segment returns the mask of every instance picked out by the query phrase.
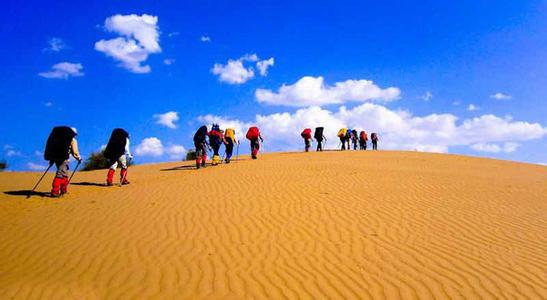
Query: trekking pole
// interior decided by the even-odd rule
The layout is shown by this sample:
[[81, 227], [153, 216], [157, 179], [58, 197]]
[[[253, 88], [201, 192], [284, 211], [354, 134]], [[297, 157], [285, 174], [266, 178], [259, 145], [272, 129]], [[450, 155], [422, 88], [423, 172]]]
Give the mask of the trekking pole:
[[237, 145], [236, 156], [236, 161], [238, 161], [239, 151], [239, 141]]
[[81, 160], [79, 160], [77, 165], [76, 166], [74, 170], [69, 178], [69, 179], [66, 185], [68, 188], [68, 186], [70, 183], [80, 164], [81, 164]]
[[43, 179], [44, 177], [47, 173], [53, 164], [54, 163], [50, 163], [48, 167], [42, 175], [39, 180], [28, 194], [26, 198], [28, 198], [27, 199], [31, 197], [37, 187]]

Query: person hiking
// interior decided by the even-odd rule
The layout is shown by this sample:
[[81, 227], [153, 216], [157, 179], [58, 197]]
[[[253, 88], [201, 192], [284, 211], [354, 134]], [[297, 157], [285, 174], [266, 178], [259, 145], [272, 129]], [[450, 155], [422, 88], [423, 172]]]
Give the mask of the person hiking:
[[348, 128], [346, 132], [346, 138], [345, 140], [347, 144], [347, 150], [351, 150], [351, 146], [350, 145], [352, 138], [352, 129], [350, 129]]
[[358, 134], [357, 130], [353, 129], [351, 132], [351, 140], [353, 145], [353, 149], [356, 150], [357, 150], [358, 141], [359, 137], [358, 139]]
[[372, 133], [371, 135], [371, 139], [373, 150], [377, 150], [377, 144], [379, 139], [377, 133]]
[[262, 143], [263, 143], [263, 139], [261, 135], [260, 130], [255, 126], [249, 128], [246, 137], [249, 141], [250, 139], [251, 153], [252, 159], [257, 159], [257, 157], [260, 147], [259, 138]]
[[309, 152], [309, 148], [311, 147], [311, 141], [312, 137], [311, 134], [311, 130], [310, 128], [306, 128], [302, 131], [301, 136], [304, 140], [305, 146], [305, 152]]
[[78, 144], [76, 139], [77, 131], [75, 127], [59, 126], [53, 128], [49, 136], [46, 144], [46, 148], [44, 152], [44, 159], [49, 161], [50, 166], [55, 164], [57, 169], [54, 179], [52, 183], [51, 197], [59, 197], [68, 192], [69, 177], [69, 159], [71, 155], [79, 162], [83, 161], [78, 150]]
[[111, 136], [106, 147], [104, 151], [104, 157], [108, 160], [109, 168], [106, 181], [107, 186], [113, 186], [113, 178], [119, 163], [121, 167], [120, 178], [120, 185], [124, 185], [129, 184], [127, 177], [128, 161], [131, 161], [133, 158], [129, 148], [129, 136], [128, 132], [121, 128], [117, 128], [112, 131]]
[[194, 135], [193, 139], [195, 148], [196, 156], [196, 168], [205, 167], [206, 163], [207, 155], [208, 142], [207, 141], [208, 131], [207, 126], [203, 125], [198, 129]]
[[339, 137], [341, 144], [341, 150], [346, 150], [345, 146], [346, 144], [347, 135], [348, 129], [346, 128], [341, 128], [338, 132], [337, 136]]
[[323, 146], [322, 144], [324, 139], [325, 143], [327, 140], [325, 136], [323, 135], [324, 127], [316, 127], [315, 129], [314, 138], [316, 139], [317, 143], [317, 147], [316, 151], [323, 151]]
[[359, 135], [359, 140], [360, 150], [365, 150], [367, 149], [367, 145], [368, 137], [365, 131], [361, 131]]
[[239, 145], [239, 141], [236, 138], [235, 134], [235, 130], [232, 128], [227, 128], [225, 131], [224, 137], [226, 142], [225, 146], [226, 152], [226, 156], [225, 161], [226, 163], [230, 163], [231, 158], [233, 154], [234, 143]]
[[212, 124], [212, 128], [210, 132], [208, 133], [210, 146], [211, 146], [213, 150], [213, 154], [212, 165], [215, 166], [219, 164], [220, 162], [219, 150], [221, 145], [226, 143], [224, 136], [218, 124]]

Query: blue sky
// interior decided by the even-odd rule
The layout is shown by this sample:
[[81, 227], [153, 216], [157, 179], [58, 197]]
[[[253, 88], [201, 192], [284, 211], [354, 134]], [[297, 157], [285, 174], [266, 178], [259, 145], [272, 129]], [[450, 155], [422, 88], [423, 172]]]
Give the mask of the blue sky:
[[[423, 1], [418, 4], [410, 1], [337, 1], [326, 4], [315, 1], [226, 1], [222, 3], [215, 1], [93, 1], [6, 1], [0, 14], [0, 35], [3, 42], [0, 58], [0, 98], [4, 114], [1, 120], [0, 153], [13, 170], [38, 169], [46, 163], [39, 156], [52, 126], [65, 124], [78, 127], [81, 152], [85, 157], [105, 144], [113, 128], [122, 127], [130, 131], [137, 162], [150, 162], [176, 159], [192, 146], [191, 136], [201, 123], [217, 121], [241, 131], [251, 123], [262, 126], [268, 151], [302, 148], [299, 134], [303, 127], [327, 126], [332, 139], [341, 125], [379, 132], [383, 148], [449, 152], [537, 163], [547, 163], [547, 77], [547, 5], [539, 1]], [[139, 51], [112, 57], [114, 40], [125, 46], [132, 44]], [[260, 72], [257, 62], [271, 62], [264, 76]], [[166, 114], [161, 125], [159, 115], [174, 111], [178, 119]], [[257, 91], [265, 91], [268, 96], [259, 96]]]

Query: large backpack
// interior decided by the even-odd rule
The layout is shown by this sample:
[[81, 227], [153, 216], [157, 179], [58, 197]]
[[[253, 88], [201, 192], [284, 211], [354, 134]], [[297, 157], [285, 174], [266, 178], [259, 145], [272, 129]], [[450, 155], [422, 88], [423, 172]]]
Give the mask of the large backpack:
[[377, 141], [378, 139], [377, 134], [376, 133], [372, 133], [371, 136], [371, 140], [373, 141]]
[[348, 128], [346, 132], [345, 138], [346, 137], [348, 139], [350, 139], [352, 134], [352, 129], [350, 129]]
[[317, 140], [321, 140], [323, 139], [323, 135], [324, 127], [316, 127], [315, 129], [314, 138]]
[[358, 134], [357, 130], [353, 129], [355, 130], [352, 130], [352, 137], [353, 139], [357, 139], [358, 138]]
[[63, 161], [69, 158], [69, 151], [72, 139], [77, 135], [70, 127], [64, 126], [59, 126], [53, 128], [50, 134], [46, 143], [46, 147], [44, 153], [44, 159], [48, 161]]
[[106, 147], [104, 151], [104, 157], [110, 160], [116, 160], [125, 153], [125, 148], [127, 140], [129, 136], [128, 132], [120, 128], [115, 128], [112, 132], [111, 136]]
[[205, 142], [207, 134], [208, 134], [207, 130], [207, 126], [203, 125], [204, 126], [201, 126], [195, 134], [193, 139], [194, 143], [199, 144]]
[[246, 136], [246, 138], [250, 140], [257, 139], [260, 135], [260, 131], [259, 131], [258, 127], [254, 126], [248, 129]]
[[305, 128], [302, 132], [301, 134], [302, 138], [307, 139], [311, 139], [311, 129], [309, 128]]
[[347, 129], [345, 128], [343, 128], [339, 130], [337, 136], [343, 138], [341, 137], [345, 137], [347, 133]]
[[367, 141], [368, 139], [367, 135], [365, 131], [361, 131], [359, 137], [361, 141]]
[[227, 138], [231, 138], [233, 142], [234, 140], [235, 142], [235, 130], [231, 128], [227, 128], [225, 131], [225, 137]]

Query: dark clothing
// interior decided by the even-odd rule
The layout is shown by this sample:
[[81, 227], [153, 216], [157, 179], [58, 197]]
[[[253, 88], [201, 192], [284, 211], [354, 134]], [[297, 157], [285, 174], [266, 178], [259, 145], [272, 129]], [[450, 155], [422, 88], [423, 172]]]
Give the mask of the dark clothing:
[[342, 146], [341, 145], [341, 150], [346, 150], [346, 140], [348, 143], [348, 151], [349, 149], [349, 140], [345, 137], [340, 137], [341, 144]]
[[305, 143], [305, 152], [308, 152], [310, 147], [311, 147], [310, 139], [304, 139]]
[[372, 143], [373, 150], [377, 150], [377, 140], [373, 140]]
[[232, 156], [233, 153], [234, 143], [231, 137], [227, 137], [225, 138], [227, 143], [225, 146], [226, 152], [226, 160], [229, 161]]
[[257, 158], [257, 155], [260, 148], [259, 139], [257, 138], [253, 138], [255, 139], [250, 140], [250, 142], [252, 158], [255, 159]]
[[358, 139], [354, 138], [352, 138], [352, 142], [354, 150], [357, 150]]
[[323, 140], [321, 139], [322, 140], [317, 140], [317, 147], [316, 151], [323, 151], [322, 144]]
[[359, 141], [360, 149], [361, 150], [366, 150], [367, 146], [367, 145], [366, 141], [362, 140]]

